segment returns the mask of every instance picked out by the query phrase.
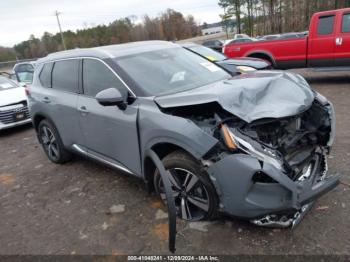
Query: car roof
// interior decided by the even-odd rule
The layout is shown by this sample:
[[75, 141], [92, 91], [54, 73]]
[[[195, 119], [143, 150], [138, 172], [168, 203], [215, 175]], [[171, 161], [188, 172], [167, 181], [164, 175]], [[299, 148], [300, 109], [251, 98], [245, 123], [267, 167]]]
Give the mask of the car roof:
[[64, 51], [53, 53], [41, 59], [37, 60], [38, 64], [49, 62], [57, 60], [81, 57], [93, 57], [101, 59], [114, 58], [119, 57], [152, 51], [154, 51], [168, 48], [179, 47], [179, 45], [171, 42], [165, 41], [140, 41], [138, 42], [134, 42], [122, 44], [97, 47], [80, 49], [80, 48]]

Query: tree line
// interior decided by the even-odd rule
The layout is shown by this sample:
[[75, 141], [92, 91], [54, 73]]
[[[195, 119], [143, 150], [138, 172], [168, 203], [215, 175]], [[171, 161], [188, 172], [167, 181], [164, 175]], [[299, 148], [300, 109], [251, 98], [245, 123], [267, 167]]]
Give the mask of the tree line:
[[[169, 40], [167, 41], [179, 40], [194, 37], [200, 34], [200, 28], [192, 15], [185, 16], [180, 12], [171, 9], [170, 8], [156, 17], [152, 18], [146, 15], [142, 18], [142, 23], [136, 23], [137, 17], [133, 16], [118, 19], [107, 25], [100, 25], [86, 29], [78, 30], [74, 32], [70, 30], [63, 32], [65, 43], [67, 49], [95, 47], [96, 46], [124, 43], [133, 41], [150, 40]], [[10, 61], [8, 60], [35, 58], [42, 57], [50, 53], [62, 50], [64, 49], [62, 43], [60, 33], [52, 34], [46, 31], [41, 38], [37, 38], [32, 34], [28, 40], [15, 45], [14, 48], [0, 48], [0, 61]]]
[[232, 18], [236, 20], [235, 28], [238, 33], [245, 33], [251, 36], [274, 34], [286, 32], [298, 32], [308, 30], [309, 22], [313, 13], [321, 11], [350, 7], [350, 0], [219, 0], [219, 5], [223, 8], [225, 14], [221, 15], [224, 24], [230, 27], [227, 23]]

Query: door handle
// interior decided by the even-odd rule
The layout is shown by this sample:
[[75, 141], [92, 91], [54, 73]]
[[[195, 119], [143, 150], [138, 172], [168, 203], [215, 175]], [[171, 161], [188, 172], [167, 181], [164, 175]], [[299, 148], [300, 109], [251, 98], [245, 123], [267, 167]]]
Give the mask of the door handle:
[[51, 101], [48, 97], [44, 97], [42, 100], [42, 102], [47, 103], [51, 103]]
[[342, 41], [343, 41], [342, 37], [337, 37], [335, 41], [336, 41], [336, 45], [340, 46], [341, 44], [342, 46]]
[[81, 106], [78, 110], [82, 113], [86, 114], [89, 113], [89, 112], [85, 106]]

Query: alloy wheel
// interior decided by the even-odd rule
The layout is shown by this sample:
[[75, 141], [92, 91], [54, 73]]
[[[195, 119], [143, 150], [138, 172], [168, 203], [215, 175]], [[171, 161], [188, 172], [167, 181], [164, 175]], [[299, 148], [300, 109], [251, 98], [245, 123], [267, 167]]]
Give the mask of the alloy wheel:
[[42, 144], [49, 158], [55, 161], [57, 161], [59, 158], [59, 150], [58, 146], [57, 141], [53, 132], [50, 128], [44, 125], [41, 129], [41, 138]]
[[[209, 210], [209, 196], [204, 184], [201, 181], [196, 175], [189, 171], [181, 168], [175, 168], [167, 170], [172, 187], [173, 195], [175, 200], [175, 204], [177, 211], [178, 216], [185, 220], [194, 221], [200, 220], [205, 217]], [[165, 202], [166, 201], [166, 197], [163, 184], [160, 178], [158, 186], [162, 200]]]

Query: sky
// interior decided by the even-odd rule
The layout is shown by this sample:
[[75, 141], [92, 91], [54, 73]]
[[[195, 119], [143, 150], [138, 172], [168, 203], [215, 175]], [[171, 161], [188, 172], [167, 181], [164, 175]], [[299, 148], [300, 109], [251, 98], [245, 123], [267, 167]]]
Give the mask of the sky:
[[218, 0], [5, 0], [1, 0], [0, 13], [0, 46], [12, 47], [14, 45], [28, 39], [31, 34], [39, 38], [46, 31], [52, 33], [56, 33], [59, 31], [56, 18], [54, 14], [57, 9], [61, 13], [60, 18], [62, 30], [71, 30], [73, 31], [102, 24], [107, 24], [119, 18], [135, 15], [140, 18], [146, 14], [153, 17], [169, 8], [179, 11], [186, 15], [190, 14], [194, 16], [197, 22], [201, 23], [205, 22], [210, 23], [221, 21], [219, 16], [223, 11], [218, 5]]

